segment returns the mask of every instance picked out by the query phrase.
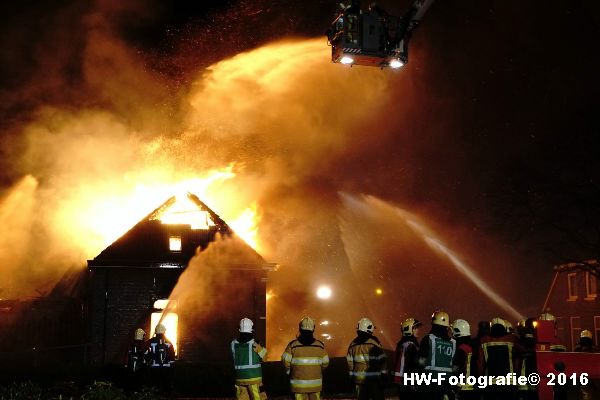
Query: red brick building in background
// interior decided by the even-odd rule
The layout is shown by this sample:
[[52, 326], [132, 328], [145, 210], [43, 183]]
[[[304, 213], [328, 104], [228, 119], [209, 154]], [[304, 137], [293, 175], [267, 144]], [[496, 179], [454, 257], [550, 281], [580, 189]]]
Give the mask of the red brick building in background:
[[555, 275], [541, 312], [548, 311], [557, 317], [558, 335], [562, 343], [566, 345], [568, 351], [573, 351], [579, 339], [580, 331], [587, 329], [593, 333], [595, 344], [600, 343], [600, 304], [599, 291], [600, 263], [596, 260], [589, 260], [581, 262], [575, 262], [554, 266]]

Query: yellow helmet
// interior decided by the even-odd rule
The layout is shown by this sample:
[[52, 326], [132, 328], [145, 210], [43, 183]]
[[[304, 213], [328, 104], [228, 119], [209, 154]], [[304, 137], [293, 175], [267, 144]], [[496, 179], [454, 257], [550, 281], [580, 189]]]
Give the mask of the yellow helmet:
[[166, 328], [163, 324], [159, 323], [156, 327], [155, 329], [155, 333], [158, 334], [165, 334], [166, 332]]
[[539, 318], [539, 320], [552, 321], [556, 321], [556, 317], [552, 314], [548, 312], [544, 312], [546, 313], [541, 314]]
[[500, 325], [504, 327], [507, 331], [508, 330], [507, 321], [502, 318], [498, 317], [494, 317], [490, 322], [491, 327], [492, 326], [496, 325]]
[[423, 324], [419, 321], [413, 318], [407, 318], [402, 324], [401, 328], [403, 337], [404, 336], [411, 336], [413, 333], [413, 329], [417, 327], [422, 325]]
[[507, 331], [510, 332], [514, 332], [514, 328], [511, 322], [507, 320], [505, 320], [506, 328]]
[[580, 334], [580, 338], [585, 338], [592, 339], [593, 337], [593, 335], [591, 331], [589, 330], [582, 330]]
[[145, 331], [143, 329], [139, 328], [135, 330], [135, 332], [134, 336], [135, 340], [144, 340], [145, 335]]
[[358, 321], [357, 330], [368, 333], [372, 333], [375, 328], [373, 323], [372, 322], [372, 321], [367, 318], [363, 317]]
[[524, 317], [517, 322], [517, 327], [518, 329], [522, 329], [526, 328], [526, 320]]
[[315, 325], [314, 320], [309, 317], [304, 317], [301, 321], [299, 325], [300, 330], [313, 331], [315, 330]]
[[449, 327], [450, 325], [448, 312], [447, 314], [445, 311], [437, 310], [439, 311], [435, 311], [432, 315], [432, 324], [434, 324]]

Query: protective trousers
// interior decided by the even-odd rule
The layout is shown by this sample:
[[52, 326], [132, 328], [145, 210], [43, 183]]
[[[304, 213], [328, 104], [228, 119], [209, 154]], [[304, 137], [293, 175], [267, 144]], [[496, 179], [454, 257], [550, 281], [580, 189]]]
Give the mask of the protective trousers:
[[236, 400], [261, 400], [261, 395], [260, 390], [258, 384], [253, 384], [249, 385], [235, 385], [236, 393]]
[[319, 392], [314, 392], [312, 393], [294, 393], [294, 400], [320, 400], [321, 398], [321, 393]]

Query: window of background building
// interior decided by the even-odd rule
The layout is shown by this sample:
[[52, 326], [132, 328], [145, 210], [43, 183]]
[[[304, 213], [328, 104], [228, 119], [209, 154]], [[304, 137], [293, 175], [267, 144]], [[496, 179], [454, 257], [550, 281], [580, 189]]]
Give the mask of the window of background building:
[[177, 301], [165, 299], [155, 300], [153, 307], [156, 311], [151, 314], [150, 331], [150, 337], [153, 337], [156, 326], [160, 321], [166, 328], [165, 336], [173, 345], [176, 355], [178, 354], [178, 315], [175, 311], [177, 306]]
[[572, 273], [568, 273], [567, 277], [568, 281], [568, 297], [567, 301], [573, 301], [577, 299], [577, 274], [578, 273], [574, 272]]
[[561, 343], [568, 344], [570, 340], [570, 322], [568, 317], [556, 317], [556, 325], [557, 333], [556, 333], [558, 338]]
[[593, 274], [589, 272], [585, 272], [586, 290], [586, 298], [587, 300], [591, 300], [596, 299], [597, 295], [598, 278]]
[[578, 342], [580, 338], [579, 336], [582, 329], [581, 328], [581, 324], [580, 317], [570, 317], [571, 335], [571, 351], [574, 349]]

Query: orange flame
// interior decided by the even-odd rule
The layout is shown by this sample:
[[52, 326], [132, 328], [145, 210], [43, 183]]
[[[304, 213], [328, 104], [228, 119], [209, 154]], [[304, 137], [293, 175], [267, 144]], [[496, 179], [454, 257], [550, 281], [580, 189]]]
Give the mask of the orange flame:
[[230, 222], [229, 224], [236, 233], [239, 236], [248, 244], [255, 249], [259, 248], [257, 244], [258, 236], [258, 223], [259, 219], [258, 208], [256, 201], [251, 206], [245, 209], [236, 220]]

